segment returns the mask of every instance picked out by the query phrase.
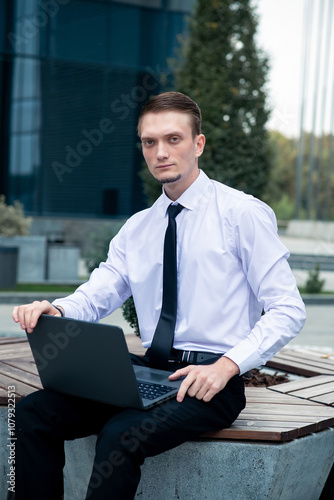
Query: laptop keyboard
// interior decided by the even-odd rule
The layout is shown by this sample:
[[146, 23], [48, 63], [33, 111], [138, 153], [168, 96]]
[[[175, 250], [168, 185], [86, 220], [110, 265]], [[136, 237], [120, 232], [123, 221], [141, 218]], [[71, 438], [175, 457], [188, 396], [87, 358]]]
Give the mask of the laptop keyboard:
[[139, 391], [142, 398], [152, 400], [164, 395], [165, 395], [174, 390], [172, 387], [159, 384], [149, 383], [138, 382]]

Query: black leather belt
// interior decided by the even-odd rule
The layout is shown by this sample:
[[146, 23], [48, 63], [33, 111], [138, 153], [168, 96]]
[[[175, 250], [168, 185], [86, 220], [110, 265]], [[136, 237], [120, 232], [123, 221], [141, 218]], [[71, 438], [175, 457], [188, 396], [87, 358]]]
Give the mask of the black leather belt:
[[182, 363], [182, 362], [191, 364], [195, 363], [199, 363], [212, 360], [213, 362], [223, 356], [223, 353], [199, 352], [201, 351], [187, 351], [175, 349], [173, 348], [170, 355], [169, 362], [178, 362]]

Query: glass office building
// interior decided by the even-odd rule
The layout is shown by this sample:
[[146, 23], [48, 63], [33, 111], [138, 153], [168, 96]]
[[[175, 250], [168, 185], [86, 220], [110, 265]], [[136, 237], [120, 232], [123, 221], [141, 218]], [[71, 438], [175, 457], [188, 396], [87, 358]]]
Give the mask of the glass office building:
[[178, 34], [184, 33], [187, 15], [191, 12], [193, 0], [2, 0], [0, 6], [0, 194], [4, 193], [9, 204], [16, 199], [22, 201], [26, 213], [37, 216], [75, 216], [84, 217], [127, 216], [144, 207], [145, 203], [138, 174], [143, 162], [136, 134], [136, 124], [139, 111], [150, 95], [158, 93], [162, 89], [161, 74], [168, 74], [167, 59], [175, 56]]

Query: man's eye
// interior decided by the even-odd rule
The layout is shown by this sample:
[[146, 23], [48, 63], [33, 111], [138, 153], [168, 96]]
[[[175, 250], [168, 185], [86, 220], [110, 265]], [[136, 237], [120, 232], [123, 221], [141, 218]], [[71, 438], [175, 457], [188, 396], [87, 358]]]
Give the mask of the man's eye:
[[179, 138], [177, 137], [172, 137], [171, 139], [171, 143], [172, 141], [174, 143], [179, 141]]
[[151, 146], [153, 144], [153, 140], [147, 140], [142, 143], [142, 144], [147, 147]]

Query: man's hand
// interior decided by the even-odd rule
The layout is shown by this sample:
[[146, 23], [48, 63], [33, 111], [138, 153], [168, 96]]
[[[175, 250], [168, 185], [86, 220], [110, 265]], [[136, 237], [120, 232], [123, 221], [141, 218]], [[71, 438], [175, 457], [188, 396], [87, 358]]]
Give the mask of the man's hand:
[[20, 323], [21, 328], [24, 330], [26, 329], [28, 333], [31, 333], [36, 325], [39, 318], [42, 314], [46, 314], [54, 316], [61, 316], [60, 312], [50, 303], [45, 300], [41, 302], [35, 301], [32, 303], [24, 305], [14, 307], [12, 314], [13, 319], [16, 323]]
[[215, 395], [222, 390], [233, 376], [239, 373], [239, 369], [238, 365], [228, 358], [224, 356], [216, 362], [210, 365], [190, 365], [184, 368], [178, 370], [173, 374], [169, 376], [169, 380], [176, 380], [183, 376], [186, 376], [179, 389], [177, 396], [177, 401], [182, 402], [186, 394], [192, 397], [194, 397], [205, 402], [209, 402], [213, 397]]

